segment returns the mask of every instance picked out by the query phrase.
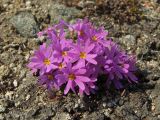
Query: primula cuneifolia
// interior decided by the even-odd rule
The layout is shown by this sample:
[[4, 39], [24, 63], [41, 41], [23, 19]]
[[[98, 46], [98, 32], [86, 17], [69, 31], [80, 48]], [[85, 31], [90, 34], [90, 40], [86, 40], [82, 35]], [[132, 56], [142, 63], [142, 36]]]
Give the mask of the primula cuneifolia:
[[33, 56], [30, 59], [28, 66], [32, 71], [32, 73], [39, 72], [39, 78], [38, 83], [43, 86], [48, 90], [52, 90], [53, 88], [59, 90], [63, 86], [65, 87], [64, 94], [66, 94], [71, 90], [76, 93], [79, 92], [80, 95], [94, 93], [99, 88], [96, 86], [97, 80], [100, 81], [101, 79], [96, 78], [101, 75], [106, 75], [107, 79], [106, 80], [106, 88], [111, 87], [109, 86], [114, 85], [117, 89], [121, 89], [123, 87], [122, 80], [131, 83], [137, 83], [137, 78], [134, 74], [135, 70], [136, 72], [135, 60], [133, 56], [129, 55], [120, 49], [118, 45], [110, 39], [107, 39], [108, 32], [102, 27], [97, 28], [90, 23], [87, 19], [84, 20], [78, 20], [73, 24], [68, 24], [62, 20], [57, 24], [43, 31], [38, 33], [38, 37], [45, 37], [50, 40], [49, 44], [44, 43], [40, 45], [39, 49], [35, 51]]

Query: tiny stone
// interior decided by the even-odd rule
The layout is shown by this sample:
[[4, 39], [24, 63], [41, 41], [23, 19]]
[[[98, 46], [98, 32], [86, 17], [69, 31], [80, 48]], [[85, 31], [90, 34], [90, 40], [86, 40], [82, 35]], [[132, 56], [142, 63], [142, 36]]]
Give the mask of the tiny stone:
[[31, 1], [26, 1], [26, 5], [28, 8], [31, 4]]
[[18, 85], [17, 80], [14, 80], [13, 83], [14, 87], [17, 87]]
[[105, 106], [106, 108], [106, 103], [105, 102], [102, 104], [104, 108]]
[[75, 104], [74, 108], [78, 108], [79, 105], [77, 104]]
[[3, 7], [6, 8], [8, 7], [8, 4], [3, 4]]
[[6, 108], [4, 107], [6, 106], [0, 105], [0, 113], [1, 113], [5, 112]]
[[28, 94], [26, 97], [26, 101], [30, 99], [30, 95]]
[[155, 105], [152, 105], [151, 110], [154, 111], [155, 109]]
[[9, 66], [10, 68], [15, 67], [15, 64], [13, 63], [12, 62]]
[[5, 98], [11, 100], [12, 100], [13, 91], [7, 91], [5, 95]]
[[107, 99], [107, 97], [105, 95], [102, 99], [102, 101], [106, 101]]
[[4, 120], [4, 116], [3, 118], [2, 114], [0, 114], [0, 120]]
[[119, 105], [122, 106], [124, 104], [124, 100], [120, 99], [122, 100], [119, 100]]
[[137, 113], [139, 111], [136, 110], [133, 112]]
[[123, 39], [122, 38], [123, 42], [129, 46], [131, 46], [135, 44], [136, 42], [136, 40], [134, 36], [132, 35], [126, 35]]
[[110, 109], [111, 108], [115, 106], [114, 105], [112, 102], [108, 102], [107, 105]]
[[78, 98], [78, 104], [82, 103], [81, 102], [80, 98], [79, 100]]
[[110, 114], [107, 108], [105, 111], [104, 109], [104, 115], [108, 117], [109, 117]]
[[20, 105], [20, 101], [19, 101], [15, 103], [15, 107], [19, 106]]

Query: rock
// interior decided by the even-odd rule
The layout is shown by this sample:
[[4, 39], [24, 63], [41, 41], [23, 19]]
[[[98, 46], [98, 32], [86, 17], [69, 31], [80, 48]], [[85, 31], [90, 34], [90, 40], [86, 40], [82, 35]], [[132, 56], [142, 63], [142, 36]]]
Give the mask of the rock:
[[0, 68], [0, 79], [1, 79], [9, 75], [11, 71], [10, 70], [7, 66], [3, 65], [1, 65]]
[[7, 91], [5, 95], [5, 98], [11, 100], [13, 99], [13, 96], [14, 92], [12, 91]]
[[69, 114], [65, 113], [61, 112], [63, 113], [57, 113], [55, 117], [52, 118], [52, 120], [71, 120], [71, 118]]
[[160, 104], [159, 100], [160, 102], [160, 97], [159, 93], [160, 89], [160, 84], [156, 84], [155, 88], [154, 89], [153, 91], [152, 89], [151, 95], [152, 101], [154, 105], [154, 108], [155, 114], [160, 114]]
[[51, 119], [51, 117], [55, 116], [55, 111], [51, 108], [53, 107], [41, 106], [35, 106], [29, 110], [25, 115], [25, 118], [28, 120], [29, 119], [38, 118], [35, 120], [44, 120]]
[[102, 105], [105, 109], [106, 106], [106, 103], [104, 101]]
[[31, 8], [31, 1], [26, 1], [26, 8], [29, 9]]
[[13, 83], [14, 87], [17, 87], [18, 85], [17, 80], [14, 80]]
[[106, 103], [107, 107], [111, 108], [115, 106], [116, 105], [115, 101], [109, 100], [111, 101], [109, 101]]
[[0, 120], [4, 120], [4, 116], [3, 118], [2, 114], [0, 114]]
[[20, 12], [14, 16], [10, 19], [11, 24], [13, 24], [13, 25], [22, 36], [27, 37], [35, 37], [37, 32], [39, 31], [38, 25], [37, 24], [34, 18], [34, 17], [30, 12], [24, 11], [25, 12]]
[[127, 35], [125, 36], [121, 39], [123, 44], [130, 47], [131, 46], [135, 45], [136, 41], [135, 37], [132, 35]]
[[4, 99], [0, 99], [0, 113], [1, 113], [5, 112], [8, 105], [8, 102]]
[[0, 113], [1, 113], [5, 112], [6, 108], [5, 106], [1, 105], [0, 106]]
[[155, 112], [156, 114], [160, 114], [160, 96], [156, 97], [154, 101], [155, 105]]
[[28, 94], [26, 97], [26, 101], [30, 99], [30, 95]]
[[111, 113], [113, 110], [109, 108], [104, 110], [104, 115], [108, 117], [109, 117]]
[[63, 5], [53, 3], [53, 4], [50, 5], [49, 13], [51, 17], [51, 23], [55, 23], [59, 22], [60, 19], [62, 19], [66, 21], [68, 21], [72, 20], [72, 19], [80, 16], [81, 11], [80, 11], [75, 8], [71, 7], [69, 8]]
[[85, 116], [84, 117], [82, 120], [105, 120], [105, 115], [101, 113], [97, 112], [94, 112], [90, 114]]

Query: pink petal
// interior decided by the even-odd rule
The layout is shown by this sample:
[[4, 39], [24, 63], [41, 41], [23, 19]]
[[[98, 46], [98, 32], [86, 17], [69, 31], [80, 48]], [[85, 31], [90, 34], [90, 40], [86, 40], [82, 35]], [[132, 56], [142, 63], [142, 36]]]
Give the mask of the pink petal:
[[137, 80], [138, 80], [136, 76], [130, 72], [129, 71], [128, 75], [131, 80], [135, 82], [137, 82]]
[[86, 47], [85, 52], [88, 53], [92, 50], [94, 50], [92, 49], [96, 46], [94, 44], [90, 44], [92, 45]]
[[82, 83], [84, 82], [82, 82], [77, 79], [75, 81], [79, 87], [80, 89], [85, 90], [85, 85]]
[[85, 74], [86, 73], [86, 69], [79, 69], [74, 73], [80, 75], [82, 74]]
[[97, 61], [93, 60], [95, 59], [89, 58], [87, 57], [86, 59], [88, 62], [96, 65], [97, 63]]
[[97, 55], [98, 54], [87, 54], [87, 58], [95, 58]]
[[72, 82], [73, 81], [69, 80], [65, 88], [64, 93], [65, 94], [67, 94], [70, 89], [72, 85]]
[[128, 73], [128, 70], [126, 68], [122, 68], [122, 70], [125, 72], [123, 73]]
[[124, 68], [128, 69], [130, 66], [129, 64], [124, 64]]
[[76, 79], [79, 81], [86, 82], [90, 82], [91, 81], [88, 77], [82, 76], [76, 76]]
[[80, 59], [77, 64], [72, 68], [75, 69], [81, 68], [85, 66], [85, 60], [84, 59]]
[[50, 72], [51, 68], [52, 70], [51, 66], [46, 66], [46, 72]]
[[50, 64], [50, 67], [53, 69], [57, 69], [59, 67], [53, 64]]

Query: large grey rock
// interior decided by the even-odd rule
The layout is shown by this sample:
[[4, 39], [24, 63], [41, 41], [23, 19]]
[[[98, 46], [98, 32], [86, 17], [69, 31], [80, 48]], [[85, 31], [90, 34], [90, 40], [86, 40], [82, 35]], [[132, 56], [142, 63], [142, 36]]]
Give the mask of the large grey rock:
[[25, 37], [32, 37], [36, 36], [36, 34], [39, 30], [38, 26], [34, 18], [34, 17], [30, 12], [24, 11], [25, 12], [20, 12], [11, 18], [10, 21], [20, 34]]
[[50, 5], [49, 13], [51, 17], [51, 23], [55, 23], [59, 22], [60, 19], [62, 19], [66, 21], [69, 21], [73, 19], [74, 18], [76, 18], [80, 16], [81, 15], [81, 11], [73, 7], [70, 7], [70, 8], [63, 5], [53, 3], [53, 4]]

